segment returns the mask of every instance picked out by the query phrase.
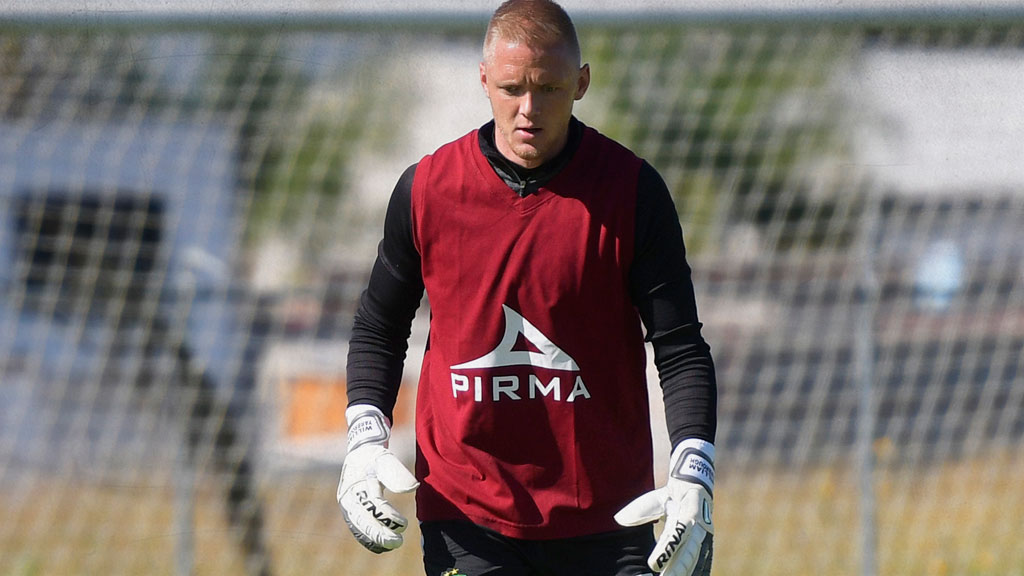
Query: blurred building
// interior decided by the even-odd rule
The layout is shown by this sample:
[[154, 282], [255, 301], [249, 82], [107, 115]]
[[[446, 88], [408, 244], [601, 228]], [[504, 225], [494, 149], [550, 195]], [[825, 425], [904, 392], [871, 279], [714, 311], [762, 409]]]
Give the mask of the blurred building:
[[158, 422], [162, 410], [179, 399], [181, 375], [176, 372], [176, 346], [188, 347], [194, 364], [222, 388], [231, 388], [242, 358], [238, 312], [226, 296], [239, 246], [239, 223], [234, 199], [237, 149], [235, 133], [213, 123], [170, 123], [125, 119], [88, 123], [55, 118], [43, 124], [0, 124], [0, 164], [7, 167], [0, 181], [0, 306], [0, 379], [4, 380], [2, 408], [5, 437], [19, 439], [16, 449], [28, 459], [49, 458], [48, 442], [88, 454], [97, 450], [120, 457], [147, 457], [147, 441], [167, 436]]

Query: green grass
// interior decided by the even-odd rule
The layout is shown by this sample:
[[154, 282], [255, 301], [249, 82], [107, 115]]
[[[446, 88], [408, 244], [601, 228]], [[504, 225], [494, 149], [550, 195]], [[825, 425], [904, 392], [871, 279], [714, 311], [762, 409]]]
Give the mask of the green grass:
[[[879, 574], [956, 575], [1024, 575], [1024, 551], [1019, 530], [1024, 513], [1024, 457], [1002, 454], [921, 469], [881, 462], [877, 476]], [[52, 478], [0, 489], [0, 576], [104, 574], [174, 575], [174, 550], [179, 537], [173, 530], [173, 493], [169, 487], [78, 484], [72, 479]], [[773, 469], [721, 470], [716, 493], [715, 575], [843, 575], [860, 573], [860, 541], [857, 475], [851, 470], [836, 467], [784, 472]], [[336, 478], [332, 475], [278, 477], [263, 485], [268, 539], [276, 575], [306, 575], [421, 574], [418, 528], [413, 524], [407, 532], [407, 544], [395, 552], [377, 556], [363, 550], [348, 533], [334, 499]], [[243, 565], [225, 521], [216, 491], [206, 482], [198, 488], [193, 531], [196, 575], [244, 575]], [[410, 517], [415, 513], [411, 495], [395, 497], [397, 506]]]

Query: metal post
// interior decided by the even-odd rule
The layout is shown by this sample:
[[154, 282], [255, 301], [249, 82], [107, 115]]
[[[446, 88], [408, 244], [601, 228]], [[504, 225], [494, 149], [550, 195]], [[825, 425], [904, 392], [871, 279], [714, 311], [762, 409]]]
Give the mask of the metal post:
[[[173, 525], [175, 537], [175, 575], [180, 576], [192, 576], [194, 565], [194, 503], [195, 479], [187, 442], [183, 441], [178, 444], [174, 473], [174, 498]], [[185, 405], [186, 399], [179, 393], [175, 408], [183, 428], [182, 437], [187, 436], [188, 409]]]
[[877, 549], [875, 479], [874, 434], [876, 415], [874, 396], [875, 362], [874, 327], [879, 297], [879, 286], [875, 268], [876, 264], [876, 251], [880, 213], [878, 195], [868, 186], [861, 241], [862, 283], [859, 291], [855, 349], [855, 366], [858, 389], [857, 456], [859, 471], [860, 516], [862, 576], [877, 576]]
[[[180, 353], [189, 327], [189, 320], [196, 291], [196, 281], [191, 269], [186, 266], [179, 276], [180, 283], [171, 289], [171, 311], [159, 310], [154, 321], [154, 330], [159, 330], [164, 334], [162, 339], [176, 359], [176, 375], [179, 381], [173, 393], [174, 422], [179, 426], [179, 439], [173, 474], [173, 526], [175, 537], [175, 576], [191, 576], [194, 571], [195, 549], [194, 544], [195, 477], [193, 446], [190, 440], [191, 413], [196, 398], [187, 392], [194, 388], [187, 384], [191, 376], [187, 363], [183, 361]], [[170, 314], [174, 314], [178, 322], [171, 322]]]

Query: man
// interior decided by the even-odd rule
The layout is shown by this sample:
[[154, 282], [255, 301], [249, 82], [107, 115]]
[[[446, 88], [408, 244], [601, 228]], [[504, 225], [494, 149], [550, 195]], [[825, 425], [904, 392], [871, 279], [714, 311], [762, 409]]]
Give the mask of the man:
[[[390, 200], [379, 254], [355, 319], [348, 362], [349, 445], [337, 496], [350, 529], [363, 546], [378, 553], [399, 547], [407, 521], [384, 499], [382, 487], [395, 492], [415, 490], [427, 575], [579, 575], [704, 574], [710, 572], [716, 387], [710, 350], [702, 338], [678, 219], [665, 183], [650, 165], [573, 117], [572, 108], [590, 86], [590, 68], [581, 62], [576, 32], [566, 12], [550, 0], [509, 0], [494, 12], [486, 33], [479, 79], [492, 107], [493, 121], [427, 156], [403, 174]], [[390, 417], [397, 396], [411, 323], [425, 288], [431, 308], [431, 326], [416, 399], [416, 472], [414, 477], [387, 449]], [[673, 448], [667, 486], [655, 491], [642, 323], [654, 348]], [[655, 543], [653, 521], [666, 516], [666, 529]]]

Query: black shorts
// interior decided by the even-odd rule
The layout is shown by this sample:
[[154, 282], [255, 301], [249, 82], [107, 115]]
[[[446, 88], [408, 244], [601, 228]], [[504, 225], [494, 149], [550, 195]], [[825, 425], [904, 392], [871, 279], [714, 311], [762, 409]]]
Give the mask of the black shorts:
[[648, 525], [588, 536], [551, 540], [525, 540], [510, 538], [469, 522], [449, 521], [443, 522], [424, 522], [421, 526], [426, 576], [647, 576], [652, 574], [647, 564], [647, 559], [655, 544], [653, 525]]

